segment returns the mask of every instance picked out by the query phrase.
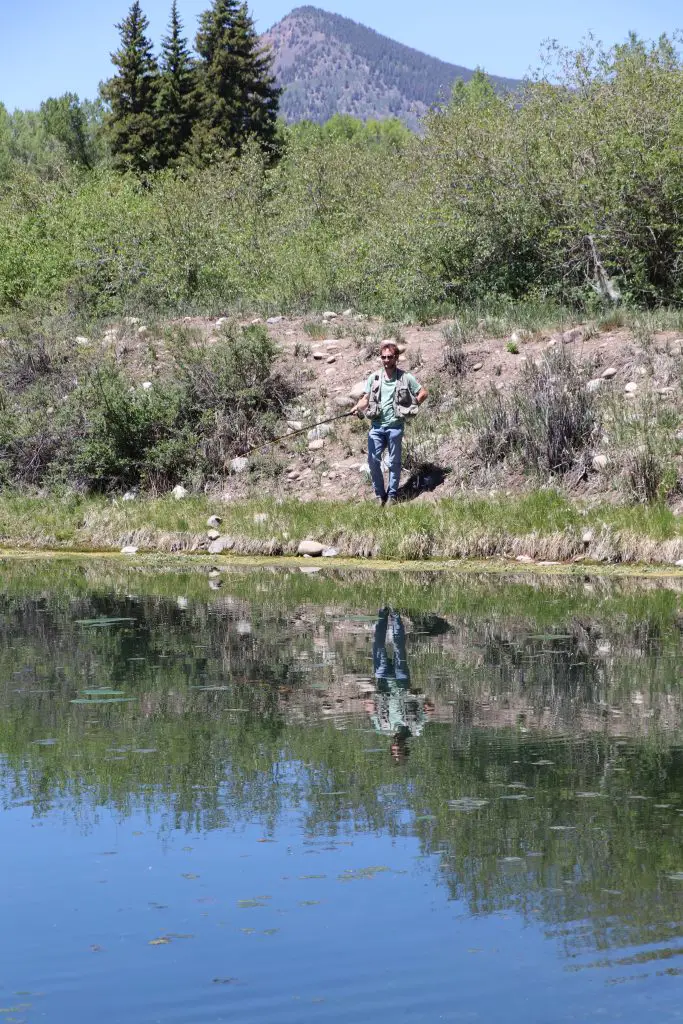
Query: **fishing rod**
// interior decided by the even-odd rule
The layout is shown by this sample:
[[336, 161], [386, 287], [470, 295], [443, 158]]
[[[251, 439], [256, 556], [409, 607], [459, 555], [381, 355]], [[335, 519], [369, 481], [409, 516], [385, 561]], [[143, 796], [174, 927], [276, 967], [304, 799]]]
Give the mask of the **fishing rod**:
[[314, 429], [319, 426], [331, 423], [355, 414], [351, 409], [340, 414], [318, 422], [314, 424], [309, 424], [302, 428], [273, 439], [261, 444], [248, 449], [242, 453], [241, 457], [245, 457], [264, 448], [296, 436], [303, 433]]

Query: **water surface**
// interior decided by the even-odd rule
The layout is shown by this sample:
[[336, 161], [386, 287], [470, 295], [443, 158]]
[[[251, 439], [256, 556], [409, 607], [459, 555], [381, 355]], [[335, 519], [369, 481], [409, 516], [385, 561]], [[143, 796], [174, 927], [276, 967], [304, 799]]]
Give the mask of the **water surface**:
[[0, 843], [1, 857], [0, 1022], [137, 1022], [466, 1021], [530, 1022], [680, 1020], [683, 1016], [683, 779], [681, 675], [682, 596], [673, 583], [488, 579], [472, 577], [231, 569], [211, 579], [206, 565], [185, 570], [69, 560], [37, 564], [7, 561], [0, 566]]

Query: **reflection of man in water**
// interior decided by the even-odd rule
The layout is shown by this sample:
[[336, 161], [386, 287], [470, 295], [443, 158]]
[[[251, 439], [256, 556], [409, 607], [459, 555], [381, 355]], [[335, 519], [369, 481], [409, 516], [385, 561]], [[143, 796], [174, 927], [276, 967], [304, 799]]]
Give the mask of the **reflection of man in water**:
[[[424, 696], [418, 692], [410, 689], [410, 678], [406, 654], [405, 628], [399, 614], [388, 608], [383, 608], [379, 612], [374, 634], [373, 649], [373, 664], [377, 690], [366, 706], [371, 715], [371, 720], [376, 730], [382, 734], [391, 736], [391, 754], [398, 763], [409, 754], [407, 742], [411, 736], [419, 736], [424, 728], [427, 714], [433, 706], [425, 703]], [[392, 641], [393, 657], [387, 652], [387, 634], [388, 630]]]

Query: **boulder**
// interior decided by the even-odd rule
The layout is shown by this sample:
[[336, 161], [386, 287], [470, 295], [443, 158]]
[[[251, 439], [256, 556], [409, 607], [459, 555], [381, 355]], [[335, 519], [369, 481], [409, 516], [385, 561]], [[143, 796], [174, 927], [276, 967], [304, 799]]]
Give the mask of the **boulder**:
[[137, 554], [138, 550], [137, 546], [128, 545], [121, 548], [121, 554], [128, 555], [133, 555]]
[[638, 385], [636, 382], [632, 381], [626, 384], [624, 390], [626, 394], [635, 394], [638, 390]]
[[355, 404], [355, 400], [348, 396], [338, 395], [333, 400], [333, 406], [337, 409], [342, 410], [351, 408]]
[[231, 472], [235, 474], [241, 474], [248, 470], [248, 459], [245, 457], [236, 457], [231, 460], [230, 467]]
[[83, 347], [89, 346], [91, 344], [90, 339], [84, 336], [78, 336], [75, 338], [75, 342], [78, 346]]
[[570, 344], [584, 339], [585, 333], [583, 328], [573, 328], [562, 333], [560, 340], [565, 344]]
[[256, 317], [250, 321], [250, 326], [255, 326], [263, 323], [263, 319], [260, 317]]
[[143, 325], [137, 328], [137, 333], [139, 337], [143, 338], [149, 335], [149, 328]]
[[327, 358], [326, 363], [329, 365], [334, 364], [336, 361], [336, 355], [331, 355]]
[[349, 392], [349, 397], [355, 401], [361, 398], [365, 393], [366, 381], [361, 382], [353, 386]]
[[219, 526], [222, 522], [222, 517], [214, 514], [210, 516], [207, 520], [207, 527], [215, 527]]
[[514, 343], [522, 343], [531, 340], [533, 337], [533, 332], [527, 329], [520, 328], [513, 331], [509, 340]]
[[340, 554], [336, 548], [331, 547], [329, 548], [325, 548], [322, 553], [322, 557], [336, 557]]
[[221, 317], [216, 320], [215, 324], [216, 328], [221, 328], [224, 324], [228, 322], [228, 318], [226, 317]]
[[218, 579], [209, 579], [208, 584], [209, 588], [213, 590], [218, 590], [223, 586], [222, 580]]
[[268, 318], [266, 322], [267, 324], [272, 325], [278, 324], [284, 321], [284, 316], [274, 316]]
[[534, 562], [533, 558], [527, 555], [518, 555], [515, 560], [520, 563], [525, 564], [529, 564]]
[[675, 564], [677, 567], [683, 567], [683, 559], [680, 559], [676, 561]]
[[609, 367], [604, 370], [602, 374], [602, 378], [606, 380], [611, 380], [616, 376], [618, 371], [615, 367]]
[[593, 392], [598, 391], [601, 387], [603, 383], [602, 378], [596, 378], [587, 382], [586, 387], [587, 392]]
[[177, 596], [176, 603], [177, 607], [181, 610], [187, 610], [189, 603], [187, 597], [183, 596]]
[[152, 382], [148, 381], [144, 381], [141, 386], [143, 390], [148, 391], [153, 387], [153, 386]]
[[592, 462], [592, 466], [595, 471], [600, 472], [604, 471], [608, 467], [609, 463], [609, 457], [604, 454], [598, 454], [593, 458]]
[[336, 312], [332, 311], [327, 311], [322, 314], [324, 319], [336, 319], [338, 315]]
[[307, 435], [308, 441], [314, 441], [329, 436], [332, 432], [331, 424], [322, 423], [308, 431]]
[[354, 312], [353, 308], [348, 308], [344, 310], [342, 314], [344, 317], [348, 317], [353, 316]]
[[593, 540], [593, 535], [592, 531], [586, 531], [582, 537], [582, 543], [585, 545], [589, 545]]
[[210, 541], [214, 541], [219, 539], [220, 535], [219, 531], [215, 529], [209, 529], [207, 535], [207, 536]]
[[322, 437], [311, 441], [308, 445], [308, 450], [313, 451], [318, 451], [323, 449], [325, 445], [325, 441]]
[[294, 431], [298, 431], [302, 430], [304, 425], [302, 421], [292, 420], [288, 420], [287, 425], [290, 429]]
[[137, 496], [137, 492], [132, 490], [127, 492], [123, 495], [122, 500], [126, 502], [136, 500]]
[[314, 360], [319, 361], [323, 360], [325, 357], [325, 353], [319, 350], [312, 351], [312, 356]]
[[308, 555], [314, 557], [322, 556], [323, 552], [325, 549], [325, 545], [312, 540], [307, 539], [300, 542], [297, 552], [300, 555]]
[[211, 542], [208, 548], [208, 552], [212, 554], [219, 554], [227, 550], [231, 550], [234, 546], [234, 541], [231, 537], [222, 536]]
[[172, 496], [177, 500], [180, 500], [188, 496], [189, 491], [185, 487], [179, 484], [175, 486], [171, 492]]

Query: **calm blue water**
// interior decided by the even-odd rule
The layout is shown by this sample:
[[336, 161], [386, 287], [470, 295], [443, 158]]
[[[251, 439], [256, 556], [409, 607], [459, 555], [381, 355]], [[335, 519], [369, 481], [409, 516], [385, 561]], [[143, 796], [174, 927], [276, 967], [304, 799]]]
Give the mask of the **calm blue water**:
[[380, 586], [397, 592], [386, 637], [381, 614], [340, 579], [304, 581], [226, 574], [220, 592], [209, 592], [201, 573], [167, 578], [19, 568], [6, 564], [7, 592], [0, 602], [0, 845], [1, 855], [0, 1022], [180, 1022], [513, 1021], [526, 1022], [679, 1020], [682, 1016], [683, 893], [680, 598], [667, 588], [601, 593], [597, 602], [570, 584], [566, 593], [476, 581], [407, 588], [387, 578]]

